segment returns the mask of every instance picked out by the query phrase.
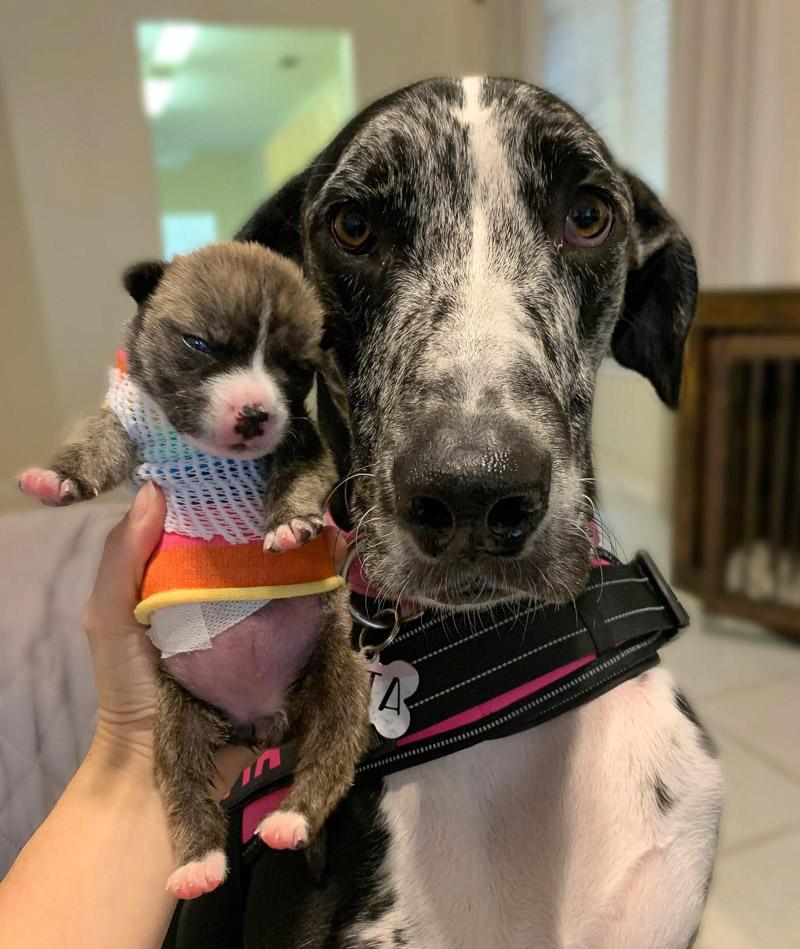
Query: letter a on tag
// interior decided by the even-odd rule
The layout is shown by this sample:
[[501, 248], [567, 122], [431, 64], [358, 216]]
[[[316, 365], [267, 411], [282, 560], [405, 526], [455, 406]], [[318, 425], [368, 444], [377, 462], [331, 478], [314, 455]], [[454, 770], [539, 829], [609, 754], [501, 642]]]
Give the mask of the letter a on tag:
[[411, 716], [406, 700], [417, 690], [419, 683], [418, 672], [408, 663], [399, 659], [384, 666], [376, 659], [366, 663], [371, 679], [371, 691], [369, 713], [370, 720], [378, 733], [386, 738], [398, 738], [406, 733], [410, 725]]

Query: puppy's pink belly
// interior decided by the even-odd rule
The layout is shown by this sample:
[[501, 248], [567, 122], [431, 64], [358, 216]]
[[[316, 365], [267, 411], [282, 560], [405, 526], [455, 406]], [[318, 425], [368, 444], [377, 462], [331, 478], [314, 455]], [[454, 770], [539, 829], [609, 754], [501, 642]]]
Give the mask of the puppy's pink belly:
[[311, 656], [320, 632], [322, 613], [320, 596], [308, 596], [270, 602], [253, 614], [216, 636], [210, 649], [178, 654], [163, 660], [164, 668], [192, 694], [225, 712], [236, 725], [251, 725], [282, 711], [286, 691], [302, 672]]

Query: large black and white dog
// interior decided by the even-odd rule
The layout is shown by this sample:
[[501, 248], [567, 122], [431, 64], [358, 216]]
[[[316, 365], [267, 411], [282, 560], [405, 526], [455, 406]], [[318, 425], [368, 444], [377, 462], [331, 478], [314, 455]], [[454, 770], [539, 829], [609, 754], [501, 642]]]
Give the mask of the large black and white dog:
[[[515, 596], [562, 603], [580, 590], [589, 566], [592, 469], [590, 427], [596, 372], [605, 353], [648, 377], [666, 404], [678, 401], [682, 350], [696, 300], [696, 273], [690, 245], [648, 187], [618, 167], [597, 134], [569, 107], [542, 90], [513, 80], [428, 80], [384, 98], [356, 117], [316, 160], [253, 216], [241, 233], [300, 260], [327, 309], [327, 339], [339, 367], [327, 386], [345, 422], [336, 433], [350, 479], [350, 509], [368, 576], [388, 594], [460, 611]], [[711, 746], [668, 672], [658, 668], [547, 724], [387, 777], [379, 789], [354, 791], [328, 825], [328, 871], [322, 887], [310, 885], [300, 855], [266, 854], [255, 866], [245, 913], [246, 944], [276, 947], [407, 947], [433, 949], [683, 949], [693, 941], [707, 894], [721, 804], [721, 776]]]

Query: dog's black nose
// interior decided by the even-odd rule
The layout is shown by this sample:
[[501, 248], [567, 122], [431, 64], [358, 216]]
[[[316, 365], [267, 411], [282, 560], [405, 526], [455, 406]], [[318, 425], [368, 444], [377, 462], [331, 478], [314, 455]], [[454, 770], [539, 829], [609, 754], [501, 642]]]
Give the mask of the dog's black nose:
[[269, 418], [269, 413], [264, 410], [262, 405], [258, 404], [256, 405], [244, 405], [237, 415], [237, 423], [233, 430], [240, 435], [246, 440], [259, 436], [263, 433], [263, 425]]
[[420, 549], [430, 556], [478, 555], [513, 556], [519, 552], [541, 521], [547, 509], [551, 475], [551, 456], [544, 448], [531, 444], [522, 433], [513, 429], [488, 433], [476, 444], [470, 444], [450, 430], [439, 430], [395, 462], [393, 474], [399, 516]]

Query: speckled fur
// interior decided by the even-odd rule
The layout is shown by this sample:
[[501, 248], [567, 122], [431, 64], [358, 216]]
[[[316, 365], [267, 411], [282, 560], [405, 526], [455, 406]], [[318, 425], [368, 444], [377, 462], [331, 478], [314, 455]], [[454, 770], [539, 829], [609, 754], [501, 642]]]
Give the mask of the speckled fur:
[[[459, 574], [505, 585], [506, 594], [569, 602], [588, 566], [590, 541], [583, 532], [592, 498], [590, 424], [596, 370], [606, 352], [649, 378], [666, 404], [677, 403], [683, 342], [693, 315], [697, 285], [691, 248], [650, 189], [616, 165], [598, 135], [570, 108], [543, 90], [510, 80], [428, 80], [388, 96], [358, 115], [309, 167], [255, 213], [240, 233], [301, 260], [323, 301], [331, 358], [319, 416], [337, 437], [342, 474], [351, 472], [349, 512], [371, 580], [389, 591], [446, 605]], [[328, 825], [328, 872], [321, 888], [299, 878], [292, 865], [267, 856], [250, 869], [243, 936], [247, 949], [392, 949], [684, 949], [697, 931], [713, 862], [722, 793], [719, 766], [666, 670], [655, 669], [540, 727], [477, 746], [386, 778], [379, 793], [356, 788]], [[477, 556], [472, 564], [438, 565], [415, 552], [396, 511], [391, 476], [395, 459], [445, 414], [480, 429], [504, 417], [553, 449], [553, 486], [548, 516], [521, 556], [504, 565]], [[613, 204], [616, 223], [606, 244], [591, 249], [565, 246], [562, 230], [570, 196], [582, 181], [601, 187]], [[334, 208], [349, 200], [362, 204], [378, 232], [371, 254], [348, 256], [330, 238]]]
[[[358, 117], [303, 174], [243, 229], [242, 235], [291, 251], [296, 238], [277, 226], [281, 201], [297, 200], [302, 245], [294, 247], [326, 308], [325, 342], [335, 353], [350, 430], [350, 504], [367, 573], [389, 595], [406, 588], [425, 601], [455, 606], [455, 587], [483, 582], [514, 595], [559, 602], [579, 588], [585, 578], [591, 541], [584, 531], [593, 495], [590, 426], [596, 371], [610, 347], [627, 363], [638, 362], [668, 402], [676, 401], [680, 378], [680, 353], [694, 308], [696, 279], [690, 247], [652, 192], [614, 163], [601, 139], [573, 110], [542, 90], [510, 81], [469, 79], [462, 82], [437, 80], [411, 87], [383, 100]], [[493, 425], [514, 425], [533, 444], [546, 444], [553, 458], [549, 511], [520, 557], [458, 563], [432, 561], [410, 545], [397, 516], [392, 475], [395, 461], [413, 449], [421, 434], [447, 423], [475, 435]], [[573, 247], [563, 242], [563, 220], [578, 184], [603, 188], [614, 208], [615, 222], [607, 242], [594, 248]], [[378, 224], [377, 246], [369, 255], [352, 256], [339, 249], [329, 237], [332, 211], [346, 201], [358, 201]], [[632, 317], [649, 307], [666, 314], [662, 323]], [[665, 354], [646, 364], [645, 353], [654, 334], [653, 349]]]

